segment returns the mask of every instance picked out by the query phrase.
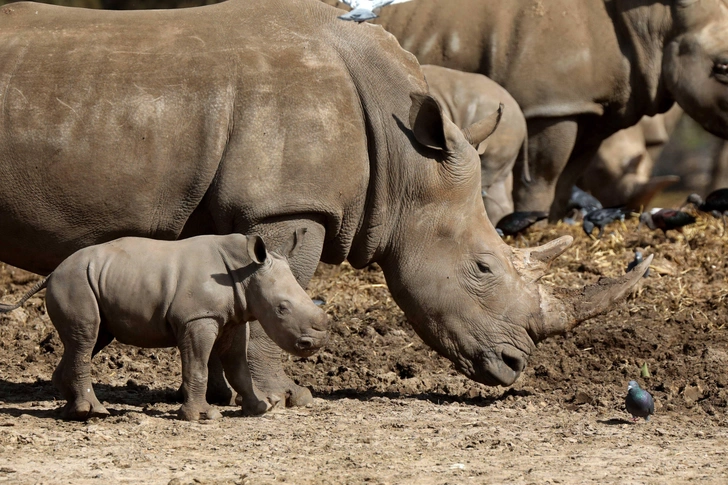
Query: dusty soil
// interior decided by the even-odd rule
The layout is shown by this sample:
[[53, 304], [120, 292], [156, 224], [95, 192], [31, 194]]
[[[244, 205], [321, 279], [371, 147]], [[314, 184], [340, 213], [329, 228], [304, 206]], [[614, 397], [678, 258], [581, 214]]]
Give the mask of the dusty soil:
[[[728, 483], [728, 398], [727, 259], [728, 241], [715, 219], [703, 219], [687, 232], [687, 244], [681, 236], [636, 232], [636, 221], [610, 227], [613, 232], [597, 243], [585, 237], [579, 228], [563, 226], [537, 228], [511, 245], [533, 245], [566, 233], [575, 235], [575, 246], [557, 260], [545, 282], [558, 285], [579, 285], [622, 273], [637, 246], [655, 257], [650, 277], [645, 280], [639, 294], [565, 336], [541, 343], [520, 380], [510, 389], [484, 387], [456, 374], [450, 364], [421, 343], [392, 301], [379, 270], [321, 266], [309, 289], [311, 296], [323, 299], [333, 322], [330, 343], [321, 353], [306, 359], [284, 358], [288, 372], [313, 390], [316, 401], [308, 408], [280, 409], [260, 418], [243, 418], [235, 407], [224, 408], [222, 419], [208, 424], [176, 421], [172, 392], [180, 383], [180, 365], [176, 349], [136, 349], [114, 343], [94, 359], [95, 392], [113, 414], [110, 418], [81, 423], [59, 421], [57, 395], [49, 381], [63, 348], [45, 312], [41, 293], [22, 308], [0, 318], [0, 482], [15, 483], [354, 483], [678, 483], [699, 480], [706, 483]], [[631, 423], [622, 405], [628, 380], [637, 379], [655, 396], [657, 413], [650, 422]], [[6, 266], [0, 268], [2, 301], [16, 301], [38, 278], [34, 275]], [[646, 363], [652, 377], [640, 377], [640, 367]]]

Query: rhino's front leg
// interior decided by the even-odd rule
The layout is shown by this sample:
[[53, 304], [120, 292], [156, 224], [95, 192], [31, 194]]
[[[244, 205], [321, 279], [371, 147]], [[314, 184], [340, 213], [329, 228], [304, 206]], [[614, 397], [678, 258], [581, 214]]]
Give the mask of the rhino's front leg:
[[594, 159], [599, 148], [599, 144], [597, 143], [582, 147], [577, 146], [574, 150], [567, 164], [557, 182], [554, 199], [551, 205], [550, 212], [550, 216], [557, 220], [567, 216], [566, 212], [571, 195], [572, 188], [585, 172], [589, 165]]
[[[549, 211], [554, 200], [556, 185], [570, 157], [576, 141], [578, 129], [576, 118], [539, 118], [528, 120], [528, 126], [529, 170], [532, 182], [525, 182], [523, 174], [523, 164], [518, 161], [514, 169], [514, 181], [513, 198], [516, 211]], [[560, 216], [550, 213], [550, 221], [558, 220]]]
[[182, 382], [183, 404], [179, 411], [180, 418], [190, 421], [196, 421], [200, 419], [217, 419], [222, 415], [206, 401], [206, 395], [208, 379], [208, 361], [214, 344], [217, 338], [219, 325], [214, 319], [199, 319], [186, 324], [178, 337], [178, 346], [180, 350], [182, 365]]
[[[249, 322], [250, 336], [248, 343], [248, 363], [255, 387], [273, 406], [279, 403], [288, 406], [304, 406], [312, 401], [311, 392], [306, 388], [298, 385], [284, 373], [281, 358], [281, 349], [267, 336], [258, 322]], [[291, 220], [278, 222], [272, 225], [256, 227], [254, 232], [260, 234], [271, 249], [275, 251], [286, 245], [298, 228], [305, 227], [307, 230], [294, 254], [289, 257], [290, 267], [299, 284], [305, 288], [314, 273], [321, 255], [325, 234], [324, 226], [311, 220]], [[249, 399], [257, 399], [254, 395]], [[243, 400], [249, 400], [247, 395]]]

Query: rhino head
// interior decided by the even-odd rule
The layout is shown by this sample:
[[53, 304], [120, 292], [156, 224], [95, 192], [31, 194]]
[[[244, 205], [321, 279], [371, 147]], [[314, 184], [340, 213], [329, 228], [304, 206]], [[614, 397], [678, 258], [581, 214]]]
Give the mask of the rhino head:
[[550, 261], [567, 249], [574, 238], [565, 236], [538, 248], [515, 249], [502, 242], [487, 217], [480, 195], [480, 160], [470, 142], [488, 135], [489, 129], [485, 125], [479, 134], [471, 132], [468, 141], [456, 126], [443, 115], [436, 101], [427, 95], [413, 95], [410, 123], [416, 144], [420, 144], [426, 160], [420, 160], [415, 181], [408, 185], [407, 206], [399, 216], [393, 237], [396, 241], [380, 261], [392, 295], [419, 336], [439, 353], [453, 362], [458, 370], [472, 379], [487, 385], [510, 385], [518, 378], [537, 342], [549, 336], [568, 331], [580, 322], [605, 311], [641, 277], [649, 264], [648, 259], [638, 268], [619, 279], [576, 290], [546, 287], [539, 282]]
[[684, 110], [707, 130], [719, 137], [728, 138], [728, 0], [676, 0], [672, 6], [673, 24], [673, 37], [665, 45], [662, 74], [665, 85], [673, 97]]

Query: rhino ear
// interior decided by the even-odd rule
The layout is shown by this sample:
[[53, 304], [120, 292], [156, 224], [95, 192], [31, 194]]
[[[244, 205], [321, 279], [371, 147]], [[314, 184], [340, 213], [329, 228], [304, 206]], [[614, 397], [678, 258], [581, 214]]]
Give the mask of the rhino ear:
[[504, 108], [504, 104], [500, 103], [498, 108], [494, 113], [462, 130], [466, 140], [478, 150], [480, 154], [484, 153], [485, 147], [482, 148], [482, 153], [479, 147], [483, 146], [485, 141], [494, 133], [501, 120]]
[[412, 101], [412, 105], [410, 111], [410, 126], [414, 134], [416, 140], [423, 145], [436, 150], [453, 151], [454, 143], [458, 136], [455, 132], [459, 131], [451, 121], [444, 115], [440, 105], [435, 98], [429, 94], [423, 93], [412, 93], [410, 97]]
[[289, 260], [294, 255], [296, 251], [302, 247], [303, 238], [307, 231], [307, 228], [303, 227], [296, 229], [292, 236], [287, 243], [285, 247], [281, 250], [281, 254], [285, 255]]
[[264, 264], [266, 260], [268, 255], [267, 251], [266, 246], [263, 240], [260, 236], [254, 235], [256, 236], [248, 236], [247, 241], [247, 248], [249, 256], [253, 262], [260, 265]]

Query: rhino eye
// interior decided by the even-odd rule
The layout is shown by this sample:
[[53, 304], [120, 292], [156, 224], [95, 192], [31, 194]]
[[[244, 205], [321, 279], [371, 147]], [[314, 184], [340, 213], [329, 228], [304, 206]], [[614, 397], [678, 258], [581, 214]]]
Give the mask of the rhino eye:
[[480, 262], [477, 263], [478, 268], [481, 273], [492, 273], [490, 268], [487, 264]]
[[713, 75], [717, 77], [720, 82], [728, 83], [728, 60], [720, 60], [716, 61], [713, 67]]

